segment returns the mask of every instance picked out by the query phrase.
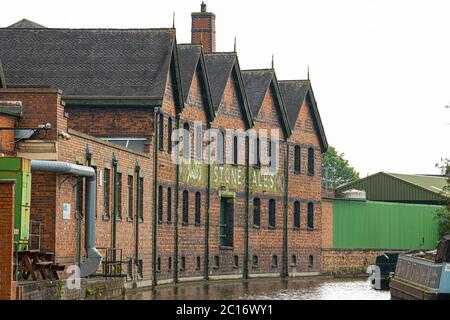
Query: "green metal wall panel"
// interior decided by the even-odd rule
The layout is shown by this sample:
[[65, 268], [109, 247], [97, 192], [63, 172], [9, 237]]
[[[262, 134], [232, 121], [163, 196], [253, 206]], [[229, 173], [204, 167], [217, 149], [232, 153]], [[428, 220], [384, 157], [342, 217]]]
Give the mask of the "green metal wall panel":
[[434, 249], [439, 238], [438, 222], [434, 219], [437, 207], [439, 206], [365, 201], [333, 200], [333, 239], [334, 247], [340, 249]]

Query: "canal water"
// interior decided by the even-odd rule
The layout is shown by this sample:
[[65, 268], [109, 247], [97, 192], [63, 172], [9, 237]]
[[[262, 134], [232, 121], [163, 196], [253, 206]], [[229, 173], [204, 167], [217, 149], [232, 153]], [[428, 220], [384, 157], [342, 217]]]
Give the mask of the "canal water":
[[263, 300], [365, 300], [390, 300], [390, 295], [389, 291], [377, 291], [371, 288], [366, 279], [342, 279], [316, 278], [314, 279], [291, 279], [287, 280], [271, 279], [264, 279], [245, 281], [232, 281], [201, 283], [180, 284], [176, 286], [163, 286], [153, 289], [133, 292], [126, 295], [125, 299], [130, 300]]

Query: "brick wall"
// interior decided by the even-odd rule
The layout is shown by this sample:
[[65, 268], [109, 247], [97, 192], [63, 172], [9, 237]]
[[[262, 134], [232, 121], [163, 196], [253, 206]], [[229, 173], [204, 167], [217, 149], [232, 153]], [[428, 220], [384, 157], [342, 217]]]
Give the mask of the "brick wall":
[[[301, 107], [297, 121], [288, 140], [290, 149], [289, 156], [289, 198], [288, 231], [288, 244], [290, 272], [301, 272], [320, 271], [321, 261], [321, 239], [322, 227], [321, 223], [322, 205], [321, 199], [322, 191], [321, 154], [319, 138], [318, 134], [314, 127], [309, 104], [306, 100]], [[294, 168], [294, 149], [295, 145], [300, 145], [301, 149], [301, 173], [295, 173]], [[300, 201], [300, 230], [294, 229], [293, 219], [294, 205], [294, 201]], [[308, 148], [314, 148], [315, 161], [314, 165], [315, 171], [314, 175], [309, 175], [307, 171], [308, 159]], [[314, 230], [308, 230], [307, 225], [307, 214], [309, 201], [314, 204]], [[297, 261], [296, 267], [291, 263], [294, 255]], [[313, 259], [313, 264], [310, 268], [310, 255]]]
[[14, 189], [15, 183], [0, 181], [0, 244], [1, 242], [0, 251], [0, 300], [15, 300], [15, 285], [13, 281], [13, 262], [14, 244], [13, 240], [14, 234]]
[[[250, 218], [249, 241], [250, 250], [249, 257], [250, 261], [249, 270], [249, 274], [268, 273], [276, 273], [281, 274], [282, 270], [283, 252], [284, 219], [285, 211], [285, 197], [284, 192], [275, 193], [269, 192], [252, 192], [250, 203]], [[267, 90], [258, 115], [254, 119], [255, 124], [254, 128], [257, 134], [262, 130], [267, 130], [268, 137], [271, 137], [272, 131], [277, 131], [279, 135], [279, 162], [277, 170], [284, 175], [285, 171], [286, 146], [284, 132], [281, 124], [276, 100], [273, 89], [273, 84]], [[253, 218], [253, 200], [258, 197], [261, 201], [260, 222], [260, 227], [255, 229]], [[269, 227], [269, 200], [276, 200], [275, 228]], [[268, 151], [264, 147], [268, 148], [267, 142], [261, 145], [261, 153], [268, 154]], [[257, 257], [258, 261], [258, 266], [253, 265], [253, 256]], [[263, 170], [265, 165], [262, 165]]]
[[[0, 154], [3, 154], [14, 155], [15, 146], [14, 139], [14, 131], [12, 130], [0, 130]], [[16, 124], [16, 120], [10, 117], [6, 116], [0, 115], [0, 127], [7, 128], [14, 128]]]
[[[210, 215], [210, 251], [211, 275], [242, 275], [245, 250], [244, 243], [245, 231], [246, 209], [245, 189], [231, 190], [236, 192], [236, 198], [234, 204], [234, 246], [232, 250], [227, 250], [220, 247], [220, 201], [221, 199], [218, 188], [212, 188]], [[237, 81], [233, 70], [226, 85], [220, 106], [216, 113], [216, 117], [212, 124], [212, 128], [221, 129], [232, 129], [246, 131], [246, 127], [242, 113], [243, 107], [239, 98], [239, 92], [236, 85]], [[243, 155], [241, 158], [241, 163], [246, 164], [246, 157], [245, 144], [241, 142], [239, 153]], [[227, 158], [231, 160], [231, 138], [226, 141], [226, 148]], [[214, 260], [216, 256], [219, 258], [219, 267], [214, 269]], [[237, 267], [232, 266], [235, 255], [238, 257], [239, 263]]]
[[79, 107], [71, 106], [65, 108], [69, 115], [68, 120], [69, 127], [73, 129], [93, 136], [102, 137], [122, 137], [147, 138], [147, 142], [145, 151], [148, 152], [151, 132], [153, 131], [153, 110], [148, 107]]
[[336, 275], [355, 274], [362, 274], [366, 272], [368, 267], [375, 264], [376, 257], [382, 254], [386, 250], [354, 249], [322, 249], [322, 272], [328, 273], [332, 273]]
[[330, 249], [334, 247], [333, 244], [333, 202], [331, 201], [323, 200], [322, 203], [322, 219], [321, 223], [322, 227], [322, 248], [325, 249]]
[[[140, 165], [140, 177], [144, 179], [144, 187], [143, 222], [139, 222], [139, 247], [140, 257], [143, 261], [144, 278], [149, 278], [151, 273], [151, 258], [152, 190], [152, 165], [151, 154], [142, 154], [80, 133], [73, 130], [69, 130], [72, 139], [59, 141], [59, 160], [83, 165], [87, 165], [86, 152], [86, 146], [88, 146], [92, 155], [92, 164], [95, 168], [97, 173], [97, 247], [102, 248], [112, 248], [113, 203], [114, 197], [112, 158], [114, 154], [118, 162], [118, 170], [121, 174], [122, 191], [118, 194], [121, 200], [121, 219], [116, 219], [116, 247], [122, 250], [122, 260], [135, 259], [136, 233], [136, 183], [137, 175], [135, 170], [137, 160]], [[59, 261], [69, 264], [75, 262], [77, 231], [75, 186], [77, 182], [72, 176], [57, 175], [56, 206], [53, 218], [56, 224], [56, 233], [64, 236], [57, 239], [55, 246], [56, 256]], [[109, 214], [105, 216], [104, 203], [104, 173], [105, 168], [110, 170], [110, 197]], [[128, 176], [133, 176], [133, 215], [128, 219]], [[64, 203], [71, 204], [71, 219], [63, 219], [63, 207]], [[83, 208], [81, 223], [81, 240], [82, 256], [84, 253], [84, 225], [85, 221]], [[136, 269], [133, 263], [133, 277], [136, 278]], [[105, 249], [99, 251], [105, 255]]]
[[[206, 186], [198, 186], [194, 187], [186, 184], [180, 184], [180, 198], [179, 207], [182, 218], [183, 201], [182, 194], [184, 190], [189, 190], [189, 224], [180, 223], [179, 236], [180, 246], [179, 255], [185, 259], [186, 263], [186, 269], [180, 272], [180, 277], [204, 277], [205, 273], [205, 246], [206, 242], [205, 238], [206, 214], [206, 207], [207, 191]], [[203, 133], [206, 128], [207, 121], [206, 108], [203, 91], [201, 85], [202, 78], [200, 72], [199, 64], [193, 78], [189, 93], [184, 109], [180, 116], [180, 127], [185, 123], [189, 124], [192, 133], [194, 132], [195, 121], [201, 121]], [[200, 215], [200, 224], [195, 224], [195, 214], [196, 206], [195, 201], [196, 193], [200, 193], [201, 200]], [[191, 146], [194, 146], [196, 140], [193, 133], [191, 139]], [[196, 156], [192, 147], [191, 154], [192, 160]], [[200, 265], [196, 266], [199, 259]]]
[[63, 108], [58, 108], [55, 106], [62, 106], [61, 97], [61, 91], [54, 89], [19, 89], [9, 88], [7, 89], [0, 89], [0, 100], [15, 101], [22, 101], [23, 109], [23, 113], [17, 127], [36, 128], [43, 124], [50, 123], [52, 127], [50, 130], [40, 130], [33, 135], [31, 139], [57, 140], [58, 128], [61, 130], [67, 129], [59, 122], [62, 118], [64, 110]]

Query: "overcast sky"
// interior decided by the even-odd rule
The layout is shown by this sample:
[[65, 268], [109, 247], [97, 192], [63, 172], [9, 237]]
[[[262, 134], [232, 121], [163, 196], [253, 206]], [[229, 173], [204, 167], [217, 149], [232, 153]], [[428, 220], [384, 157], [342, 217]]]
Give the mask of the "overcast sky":
[[[363, 176], [381, 171], [404, 173], [436, 173], [435, 164], [443, 157], [450, 157], [450, 110], [444, 108], [450, 101], [450, 1], [370, 0], [208, 0], [208, 11], [216, 13], [217, 51], [233, 51], [234, 36], [237, 36], [237, 49], [242, 69], [270, 67], [272, 52], [275, 56], [275, 68], [279, 80], [305, 78], [308, 64], [311, 70], [311, 80], [329, 143], [337, 148]], [[15, 0], [1, 2], [0, 25], [7, 26], [25, 17], [48, 27], [83, 28], [87, 27], [130, 28], [156, 28], [172, 26], [172, 14], [176, 13], [177, 38], [179, 43], [190, 42], [191, 11], [199, 11], [201, 0], [118, 0], [36, 1]]]

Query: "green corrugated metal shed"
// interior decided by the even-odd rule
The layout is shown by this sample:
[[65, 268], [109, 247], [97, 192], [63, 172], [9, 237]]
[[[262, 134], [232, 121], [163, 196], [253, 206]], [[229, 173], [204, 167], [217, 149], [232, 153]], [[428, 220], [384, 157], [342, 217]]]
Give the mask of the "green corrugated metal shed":
[[434, 219], [438, 206], [432, 205], [379, 202], [335, 199], [333, 202], [333, 247], [339, 249], [436, 249], [436, 243], [439, 239], [438, 221]]
[[442, 195], [443, 189], [447, 184], [447, 177], [437, 176], [411, 175], [399, 174], [381, 172], [342, 186], [336, 189], [336, 193], [337, 197], [341, 197], [343, 192], [353, 189], [366, 191], [367, 200], [378, 201], [415, 203], [432, 204], [439, 204], [443, 202], [443, 197]]

